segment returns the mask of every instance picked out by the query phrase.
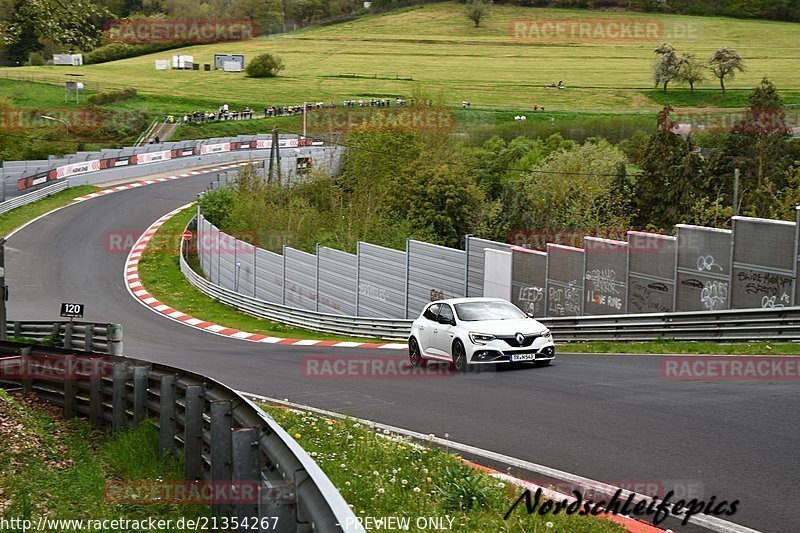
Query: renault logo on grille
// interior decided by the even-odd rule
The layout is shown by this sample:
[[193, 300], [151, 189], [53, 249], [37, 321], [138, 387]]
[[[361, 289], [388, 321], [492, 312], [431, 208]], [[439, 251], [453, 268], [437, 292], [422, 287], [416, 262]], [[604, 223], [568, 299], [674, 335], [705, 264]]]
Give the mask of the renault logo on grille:
[[518, 344], [522, 345], [524, 343], [525, 337], [522, 333], [516, 333], [515, 337], [518, 343]]

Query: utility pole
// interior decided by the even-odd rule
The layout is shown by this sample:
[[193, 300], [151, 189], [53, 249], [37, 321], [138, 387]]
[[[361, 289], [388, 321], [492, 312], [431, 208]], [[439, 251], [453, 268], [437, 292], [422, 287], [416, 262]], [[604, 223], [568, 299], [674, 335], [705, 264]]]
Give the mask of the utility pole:
[[275, 151], [277, 147], [277, 128], [273, 128], [272, 133], [272, 140], [270, 148], [269, 167], [268, 174], [268, 178], [267, 182], [271, 185], [274, 181], [274, 167]]
[[739, 189], [740, 173], [740, 169], [736, 168], [734, 172], [733, 197], [733, 215], [738, 217], [739, 211]]
[[6, 238], [0, 237], [0, 340], [4, 341], [7, 339], [6, 324], [7, 314], [6, 310], [7, 290], [5, 283], [5, 263], [4, 259]]

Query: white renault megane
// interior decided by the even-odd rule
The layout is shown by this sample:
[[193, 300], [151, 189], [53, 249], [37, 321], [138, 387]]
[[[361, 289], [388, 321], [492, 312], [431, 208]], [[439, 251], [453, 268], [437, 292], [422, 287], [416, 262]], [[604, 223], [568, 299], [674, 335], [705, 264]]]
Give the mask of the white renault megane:
[[468, 364], [488, 364], [522, 362], [529, 362], [544, 366], [550, 363], [555, 357], [555, 348], [550, 331], [538, 321], [529, 317], [516, 306], [505, 300], [497, 298], [460, 298], [435, 301], [427, 305], [420, 316], [413, 322], [409, 339], [409, 354], [412, 366], [425, 366], [428, 360], [449, 361], [457, 371], [465, 371]]

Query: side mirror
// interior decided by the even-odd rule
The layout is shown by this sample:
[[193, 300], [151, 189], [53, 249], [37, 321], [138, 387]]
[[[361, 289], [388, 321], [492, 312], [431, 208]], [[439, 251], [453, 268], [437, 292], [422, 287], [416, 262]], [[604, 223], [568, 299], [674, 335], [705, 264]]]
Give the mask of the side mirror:
[[532, 311], [528, 311], [525, 313], [527, 316], [527, 317], [532, 319], [535, 318], [534, 312]]
[[446, 325], [456, 325], [453, 323], [455, 323], [454, 319], [451, 318], [447, 318], [440, 315], [438, 318], [438, 322], [441, 324]]

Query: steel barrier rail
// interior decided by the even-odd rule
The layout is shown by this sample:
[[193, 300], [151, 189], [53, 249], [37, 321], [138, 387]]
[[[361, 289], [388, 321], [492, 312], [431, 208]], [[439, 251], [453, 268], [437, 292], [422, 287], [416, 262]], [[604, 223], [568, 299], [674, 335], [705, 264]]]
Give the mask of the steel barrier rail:
[[30, 193], [18, 196], [0, 203], [0, 215], [17, 208], [42, 199], [46, 197], [66, 189], [70, 186], [68, 180], [63, 180], [54, 184], [34, 191]]
[[25, 339], [41, 342], [47, 339], [51, 339], [64, 348], [85, 351], [118, 354], [122, 354], [122, 326], [118, 324], [60, 321], [7, 321], [6, 326], [6, 334], [8, 338]]
[[[177, 453], [184, 459], [184, 478], [188, 481], [203, 480], [237, 489], [236, 482], [255, 483], [259, 488], [257, 497], [246, 501], [211, 504], [212, 515], [257, 519], [262, 530], [305, 533], [349, 532], [363, 533], [363, 529], [349, 506], [314, 460], [264, 411], [229, 387], [209, 377], [166, 365], [119, 356], [30, 345], [0, 341], [0, 386], [34, 392], [43, 399], [64, 409], [65, 418], [83, 416], [96, 426], [109, 426], [115, 431], [135, 426], [149, 419], [159, 428], [159, 454]], [[267, 517], [278, 517], [277, 525], [272, 520], [265, 528], [261, 520]]]
[[[544, 318], [537, 319], [552, 330], [556, 342], [591, 341], [603, 340], [642, 341], [668, 339], [703, 341], [800, 340], [800, 306], [785, 308], [614, 315]], [[323, 313], [276, 304], [231, 291], [213, 283], [192, 269], [185, 260], [182, 242], [180, 258], [181, 270], [192, 285], [208, 296], [251, 315], [294, 326], [321, 332], [358, 337], [375, 337], [393, 340], [407, 340], [413, 320], [345, 316]]]

